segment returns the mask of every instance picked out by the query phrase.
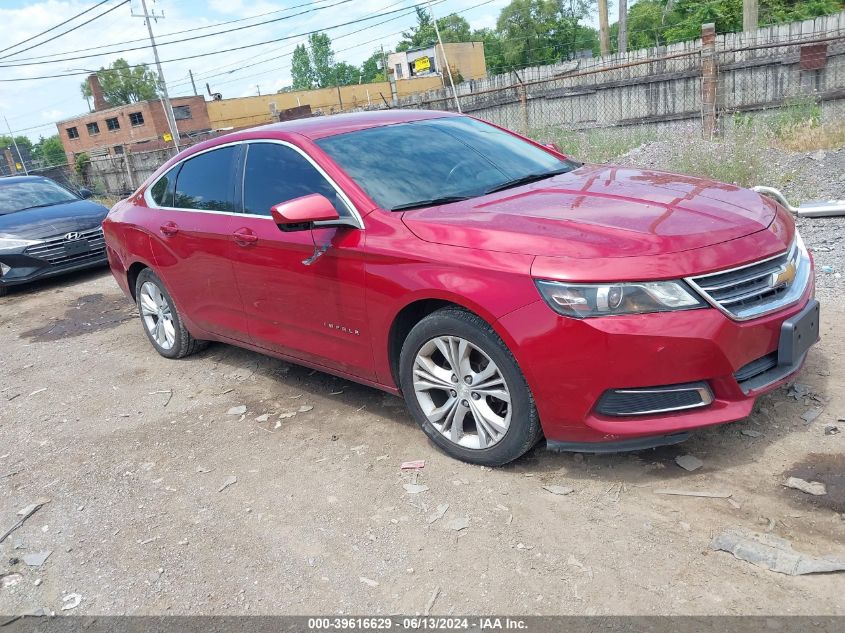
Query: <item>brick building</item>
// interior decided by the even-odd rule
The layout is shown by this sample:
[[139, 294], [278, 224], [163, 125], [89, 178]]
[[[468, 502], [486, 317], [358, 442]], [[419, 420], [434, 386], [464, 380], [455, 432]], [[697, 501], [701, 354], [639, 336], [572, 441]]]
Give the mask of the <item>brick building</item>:
[[[148, 145], [152, 148], [161, 148], [163, 139], [171, 133], [161, 100], [150, 100], [111, 108], [105, 100], [96, 75], [91, 75], [88, 79], [94, 102], [94, 111], [56, 123], [68, 160], [72, 165], [76, 155], [84, 152], [92, 156], [119, 155], [128, 149], [132, 151], [138, 151]], [[207, 132], [211, 129], [205, 99], [201, 96], [171, 98], [171, 102], [180, 138], [195, 133]]]

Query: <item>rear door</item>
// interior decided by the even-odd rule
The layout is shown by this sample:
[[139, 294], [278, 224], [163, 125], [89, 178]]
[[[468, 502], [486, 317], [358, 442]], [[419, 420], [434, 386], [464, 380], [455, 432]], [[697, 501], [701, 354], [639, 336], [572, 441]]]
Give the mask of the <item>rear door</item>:
[[249, 340], [241, 299], [238, 293], [231, 260], [232, 248], [232, 233], [240, 214], [235, 203], [235, 189], [242, 151], [242, 145], [227, 145], [200, 153], [173, 168], [150, 189], [148, 200], [157, 206], [155, 224], [151, 227], [158, 271], [180, 310], [195, 324], [210, 333], [242, 341]]
[[[362, 248], [364, 237], [361, 221], [344, 195], [300, 149], [284, 142], [252, 142], [247, 146], [242, 184], [243, 215], [237, 219], [235, 230], [235, 273], [254, 345], [366, 378], [375, 376], [364, 302], [364, 265]], [[348, 218], [360, 227], [322, 227], [284, 232], [271, 220], [270, 209], [273, 205], [313, 193], [322, 194], [331, 200], [342, 217]], [[324, 247], [326, 252], [311, 260]]]

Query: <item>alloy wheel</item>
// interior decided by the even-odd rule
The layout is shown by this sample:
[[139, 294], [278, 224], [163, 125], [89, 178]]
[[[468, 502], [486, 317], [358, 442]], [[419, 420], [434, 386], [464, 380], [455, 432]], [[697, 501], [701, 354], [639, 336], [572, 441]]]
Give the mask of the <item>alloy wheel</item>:
[[175, 342], [175, 328], [172, 309], [166, 297], [158, 286], [148, 280], [140, 288], [139, 301], [142, 318], [149, 334], [162, 349], [167, 350], [171, 349]]
[[500, 370], [488, 355], [477, 346], [465, 339], [454, 336], [438, 336], [427, 341], [418, 351], [413, 365], [413, 382], [416, 398], [428, 420], [441, 434], [455, 444], [469, 449], [486, 449], [498, 443], [507, 433], [511, 420], [511, 400], [509, 388]]

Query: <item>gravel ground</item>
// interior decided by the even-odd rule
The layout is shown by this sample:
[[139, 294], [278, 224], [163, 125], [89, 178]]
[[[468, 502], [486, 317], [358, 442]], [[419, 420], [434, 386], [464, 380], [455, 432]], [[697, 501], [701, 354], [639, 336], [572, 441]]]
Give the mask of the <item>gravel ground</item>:
[[[845, 362], [842, 332], [834, 328], [845, 316], [841, 304], [825, 305], [822, 343], [813, 350], [800, 378], [809, 393], [797, 400], [780, 391], [762, 398], [755, 413], [744, 422], [701, 431], [683, 445], [625, 455], [558, 455], [538, 448], [508, 467], [492, 470], [467, 465], [442, 456], [415, 426], [398, 398], [253, 353], [220, 344], [183, 361], [167, 361], [151, 350], [133, 310], [107, 273], [94, 273], [38, 285], [0, 299], [0, 342], [5, 354], [0, 370], [0, 531], [15, 524], [17, 511], [45, 496], [51, 500], [0, 545], [0, 614], [43, 610], [77, 614], [207, 614], [420, 613], [437, 592], [433, 613], [598, 614], [844, 614], [845, 574], [792, 577], [770, 572], [708, 548], [714, 535], [734, 526], [790, 539], [804, 554], [845, 556], [844, 435], [824, 432], [845, 414]], [[782, 486], [789, 474], [827, 483], [828, 494], [818, 498]], [[662, 488], [730, 492], [731, 500], [659, 495]], [[689, 473], [674, 462], [686, 453], [703, 460], [704, 467]], [[400, 472], [400, 463], [413, 459], [427, 460], [418, 476]], [[41, 565], [28, 565], [23, 556], [51, 552]], [[547, 492], [546, 484], [573, 488], [563, 497]], [[429, 489], [409, 495], [403, 485], [415, 482]], [[809, 423], [800, 417], [821, 407], [821, 413]]]

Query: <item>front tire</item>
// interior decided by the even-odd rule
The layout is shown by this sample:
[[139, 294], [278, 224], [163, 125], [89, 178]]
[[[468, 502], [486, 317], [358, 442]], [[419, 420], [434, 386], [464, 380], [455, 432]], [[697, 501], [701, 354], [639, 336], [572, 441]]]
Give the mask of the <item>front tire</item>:
[[137, 306], [145, 333], [153, 346], [159, 354], [167, 358], [176, 359], [188, 356], [206, 347], [207, 343], [193, 338], [184, 325], [173, 300], [163, 283], [153, 271], [147, 268], [137, 276], [135, 293]]
[[490, 466], [498, 466], [516, 459], [533, 447], [541, 436], [539, 418], [530, 389], [512, 354], [502, 340], [488, 324], [476, 315], [457, 308], [444, 308], [422, 319], [411, 331], [404, 342], [400, 357], [400, 383], [409, 410], [428, 437], [447, 454], [463, 461]]

